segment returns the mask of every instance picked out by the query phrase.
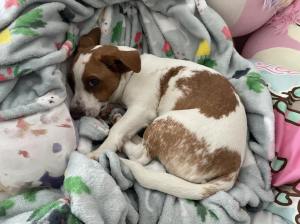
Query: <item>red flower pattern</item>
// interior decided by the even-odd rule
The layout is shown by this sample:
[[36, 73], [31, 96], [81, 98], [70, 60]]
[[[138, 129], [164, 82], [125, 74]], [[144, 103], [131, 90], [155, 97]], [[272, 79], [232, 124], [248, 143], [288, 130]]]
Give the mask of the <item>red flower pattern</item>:
[[230, 29], [229, 30], [228, 26], [224, 26], [222, 30], [223, 33], [226, 39], [231, 39], [232, 37]]
[[137, 45], [138, 43], [141, 39], [142, 35], [142, 32], [137, 32], [134, 38], [134, 41]]
[[10, 67], [8, 67], [7, 70], [8, 75], [12, 75], [13, 73], [13, 69]]
[[15, 7], [19, 6], [19, 4], [18, 0], [5, 0], [5, 4], [4, 5], [5, 9], [7, 9], [13, 6], [17, 6]]
[[18, 154], [24, 157], [24, 158], [28, 158], [29, 156], [29, 155], [28, 151], [24, 150], [19, 150]]
[[171, 46], [170, 46], [169, 42], [165, 41], [163, 46], [162, 51], [166, 53], [171, 50]]
[[67, 51], [67, 55], [70, 56], [72, 52], [73, 49], [73, 45], [71, 41], [67, 40], [62, 46], [61, 48], [65, 48]]
[[2, 81], [6, 80], [5, 76], [1, 74], [0, 75], [0, 81]]

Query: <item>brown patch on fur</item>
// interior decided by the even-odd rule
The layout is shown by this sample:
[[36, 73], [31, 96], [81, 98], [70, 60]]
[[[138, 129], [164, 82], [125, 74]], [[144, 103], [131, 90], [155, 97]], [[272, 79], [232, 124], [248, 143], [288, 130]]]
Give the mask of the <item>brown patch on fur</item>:
[[204, 198], [208, 197], [214, 194], [222, 189], [220, 186], [209, 186], [211, 187], [207, 187], [203, 188], [203, 193], [204, 191], [203, 196]]
[[[77, 61], [80, 54], [84, 53], [88, 53], [92, 50], [91, 49], [100, 44], [100, 42], [101, 32], [99, 27], [95, 27], [97, 28], [92, 29], [88, 34], [84, 35], [80, 38], [78, 43], [78, 47], [72, 61], [72, 68], [74, 64]], [[71, 68], [70, 70], [72, 70]]]
[[177, 80], [177, 87], [181, 89], [184, 94], [177, 102], [174, 109], [177, 110], [190, 109], [199, 108], [200, 112], [208, 117], [212, 117], [219, 120], [223, 116], [228, 116], [231, 112], [235, 111], [236, 105], [237, 107], [239, 103], [234, 93], [234, 90], [229, 81], [220, 75], [212, 73], [208, 71], [196, 71], [192, 77], [188, 77], [182, 78]]
[[109, 45], [104, 45], [94, 50], [93, 55], [96, 59], [101, 61], [103, 63], [110, 69], [115, 72], [122, 73], [130, 71], [139, 72], [141, 68], [141, 64], [140, 55], [138, 51], [136, 50], [129, 51], [123, 50], [125, 51], [119, 50], [119, 48], [118, 47]]
[[35, 130], [31, 130], [32, 134], [36, 136], [39, 136], [47, 134], [47, 130], [45, 129], [33, 129]]
[[[238, 171], [241, 164], [241, 157], [239, 153], [235, 151], [232, 151], [226, 147], [215, 149], [211, 154], [208, 150], [209, 145], [204, 138], [200, 140], [192, 133], [187, 130], [183, 125], [169, 118], [155, 121], [146, 129], [144, 136], [144, 144], [151, 158], [158, 158], [170, 173], [187, 180], [191, 182], [195, 182], [198, 179], [203, 177], [206, 181], [225, 176]], [[187, 177], [189, 169], [193, 168], [196, 167], [196, 177]]]
[[[100, 102], [104, 102], [109, 100], [113, 93], [117, 88], [119, 84], [121, 78], [121, 74], [116, 72], [114, 72], [107, 68], [107, 66], [103, 63], [92, 56], [89, 62], [85, 64], [85, 69], [84, 73], [82, 77], [82, 81], [84, 85], [86, 90], [94, 95]], [[95, 79], [95, 78], [99, 80], [99, 82], [100, 82], [98, 86], [92, 87], [88, 84], [91, 79]]]
[[[82, 79], [86, 90], [91, 93], [101, 102], [107, 101], [111, 97], [113, 93], [117, 88], [119, 84], [121, 78], [121, 74], [130, 71], [139, 72], [141, 68], [140, 56], [138, 51], [120, 51], [117, 47], [113, 46], [102, 46], [94, 50], [89, 50], [92, 54], [91, 58], [85, 65], [85, 70]], [[97, 79], [100, 83], [96, 86], [89, 86], [89, 81], [93, 79]]]
[[208, 197], [216, 193], [221, 190], [225, 191], [230, 189], [233, 186], [230, 186], [226, 188], [224, 188], [224, 184], [225, 186], [227, 182], [231, 182], [234, 184], [235, 180], [234, 182], [235, 177], [236, 179], [237, 173], [235, 172], [215, 179], [210, 182], [210, 186], [208, 187], [204, 187], [203, 189], [204, 194], [203, 195], [204, 198]]
[[160, 98], [164, 95], [168, 87], [168, 83], [170, 79], [178, 74], [180, 70], [184, 68], [184, 66], [179, 66], [177, 67], [176, 67], [169, 69], [165, 75], [161, 78], [160, 83]]
[[100, 40], [101, 32], [99, 27], [97, 27], [93, 29], [87, 34], [82, 36], [79, 41], [78, 46], [78, 51], [83, 50], [81, 49], [93, 47], [99, 44], [100, 44]]

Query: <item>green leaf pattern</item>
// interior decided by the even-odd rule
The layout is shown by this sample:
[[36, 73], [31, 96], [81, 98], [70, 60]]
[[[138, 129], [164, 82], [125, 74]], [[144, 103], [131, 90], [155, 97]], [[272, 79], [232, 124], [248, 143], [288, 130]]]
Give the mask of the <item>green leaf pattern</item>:
[[71, 213], [70, 213], [67, 220], [67, 224], [83, 224], [83, 222], [82, 222], [75, 216]]
[[33, 71], [30, 69], [26, 69], [28, 68], [21, 70], [20, 69], [20, 65], [18, 64], [16, 65], [15, 66], [13, 71], [14, 77], [15, 77], [17, 78], [23, 75], [25, 75], [30, 73]]
[[35, 210], [28, 219], [27, 221], [38, 221], [46, 215], [49, 211], [54, 209], [59, 208], [60, 204], [59, 201], [53, 201], [55, 202], [51, 202]]
[[207, 210], [205, 206], [203, 206], [200, 202], [197, 206], [197, 213], [201, 218], [202, 222], [205, 222], [207, 213]]
[[187, 202], [192, 204], [196, 207], [198, 216], [201, 218], [201, 223], [205, 222], [207, 217], [208, 214], [212, 219], [217, 220], [219, 220], [218, 216], [213, 212], [214, 211], [206, 207], [200, 202], [199, 201], [187, 200]]
[[7, 210], [13, 207], [15, 203], [14, 201], [10, 199], [7, 199], [0, 202], [0, 217], [5, 216], [6, 214], [6, 210]]
[[24, 200], [30, 202], [35, 202], [36, 200], [36, 195], [39, 189], [31, 189], [23, 193]]
[[219, 220], [217, 215], [211, 210], [208, 210], [209, 213], [211, 217], [215, 219], [215, 220]]
[[77, 43], [77, 36], [70, 32], [67, 32], [67, 40], [70, 40], [73, 46], [74, 49]]
[[69, 177], [64, 180], [64, 189], [69, 193], [81, 194], [84, 193], [90, 194], [90, 190], [89, 188], [84, 182], [80, 176], [72, 176], [74, 177]]
[[17, 34], [21, 34], [27, 36], [37, 36], [38, 34], [38, 32], [36, 30], [36, 29], [45, 27], [47, 23], [42, 20], [43, 17], [42, 10], [43, 9], [37, 8], [26, 13], [19, 17], [15, 20], [14, 26], [12, 29], [12, 33]]
[[203, 65], [207, 67], [214, 68], [216, 65], [217, 67], [217, 62], [209, 57], [207, 56], [202, 56], [202, 57], [198, 59], [197, 63]]
[[20, 5], [23, 5], [27, 2], [25, 0], [19, 0]]
[[123, 22], [121, 21], [119, 21], [119, 23], [118, 21], [112, 31], [112, 35], [111, 40], [112, 43], [119, 43], [120, 41], [123, 29], [122, 26]]
[[166, 51], [166, 56], [170, 58], [173, 58], [174, 56], [173, 50], [171, 48], [167, 53]]
[[247, 75], [247, 79], [246, 82], [249, 89], [252, 90], [257, 93], [261, 93], [264, 88], [263, 80], [261, 79], [261, 75], [259, 73], [251, 72]]

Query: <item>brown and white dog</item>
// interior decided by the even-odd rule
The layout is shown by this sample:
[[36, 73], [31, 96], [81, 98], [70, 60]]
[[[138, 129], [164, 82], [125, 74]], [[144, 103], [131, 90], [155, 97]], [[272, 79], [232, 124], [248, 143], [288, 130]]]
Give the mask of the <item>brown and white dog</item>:
[[[108, 102], [116, 102], [124, 104], [127, 108], [127, 112], [111, 129], [107, 138], [99, 148], [89, 154], [90, 158], [98, 159], [99, 155], [107, 150], [115, 151], [123, 149], [131, 160], [121, 159], [124, 163], [128, 165], [138, 182], [144, 187], [164, 192], [179, 197], [193, 199], [202, 199], [222, 190], [228, 190], [233, 186], [244, 158], [247, 141], [247, 123], [245, 111], [242, 103], [229, 81], [214, 70], [195, 63], [183, 60], [161, 58], [148, 54], [139, 55], [138, 51], [129, 47], [103, 46], [99, 45], [80, 52], [76, 57], [73, 68], [75, 84], [75, 93], [71, 104], [72, 108], [81, 114], [96, 117]], [[146, 164], [153, 159], [158, 159], [165, 167], [169, 174], [156, 172], [145, 168], [140, 164]], [[138, 131], [147, 126], [142, 140], [135, 137]]]

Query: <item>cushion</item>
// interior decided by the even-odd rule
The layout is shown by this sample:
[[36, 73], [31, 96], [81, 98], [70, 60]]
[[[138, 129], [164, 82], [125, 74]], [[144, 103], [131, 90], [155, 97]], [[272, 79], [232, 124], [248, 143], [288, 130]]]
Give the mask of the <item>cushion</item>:
[[256, 66], [262, 77], [265, 83], [268, 87], [272, 95], [275, 120], [275, 142], [276, 158], [271, 162], [272, 174], [272, 185], [277, 187], [285, 184], [295, 184], [295, 188], [300, 191], [300, 184], [296, 184], [300, 179], [300, 100], [300, 73], [277, 66], [270, 65], [260, 62], [255, 62]]
[[287, 8], [279, 13], [275, 16], [265, 25], [259, 30], [253, 33], [246, 43], [242, 53], [243, 56], [247, 58], [252, 58], [270, 64], [278, 65], [286, 68], [300, 72], [300, 65], [299, 61], [300, 55], [300, 1], [297, 0]]
[[277, 1], [265, 0], [267, 1], [259, 0], [232, 0], [228, 1], [212, 0], [207, 0], [208, 5], [217, 11], [223, 18], [228, 25], [232, 33], [233, 37], [245, 35], [250, 33], [257, 29], [263, 25], [280, 9], [284, 7], [292, 2], [292, 0], [283, 0]]

